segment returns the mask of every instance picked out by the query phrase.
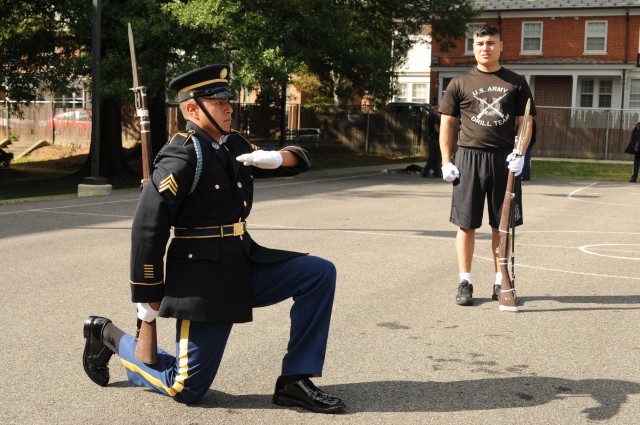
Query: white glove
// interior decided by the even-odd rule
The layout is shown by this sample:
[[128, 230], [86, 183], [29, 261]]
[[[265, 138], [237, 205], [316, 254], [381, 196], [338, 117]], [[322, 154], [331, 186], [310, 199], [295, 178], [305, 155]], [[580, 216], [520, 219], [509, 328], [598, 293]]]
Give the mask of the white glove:
[[147, 303], [137, 303], [137, 317], [142, 320], [146, 322], [151, 322], [158, 317], [159, 311], [154, 309]]
[[271, 151], [257, 150], [250, 153], [241, 155], [236, 158], [236, 161], [243, 162], [246, 167], [252, 165], [260, 168], [267, 169], [273, 169], [277, 168], [282, 164], [283, 160], [282, 155], [277, 151]]
[[452, 163], [450, 162], [441, 167], [443, 179], [448, 182], [452, 182], [461, 175], [459, 169]]
[[507, 156], [506, 160], [509, 164], [508, 165], [508, 169], [513, 172], [515, 176], [519, 176], [522, 173], [524, 165], [524, 155], [518, 155], [517, 150], [515, 150]]

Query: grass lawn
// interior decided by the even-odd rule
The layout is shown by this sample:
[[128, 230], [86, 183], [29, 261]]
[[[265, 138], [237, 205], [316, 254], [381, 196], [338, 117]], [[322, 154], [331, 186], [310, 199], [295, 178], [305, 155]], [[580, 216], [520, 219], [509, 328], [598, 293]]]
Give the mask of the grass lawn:
[[537, 178], [555, 178], [587, 180], [628, 181], [632, 173], [632, 164], [594, 162], [552, 161], [542, 159], [538, 160], [534, 159], [532, 163], [531, 175], [532, 179]]

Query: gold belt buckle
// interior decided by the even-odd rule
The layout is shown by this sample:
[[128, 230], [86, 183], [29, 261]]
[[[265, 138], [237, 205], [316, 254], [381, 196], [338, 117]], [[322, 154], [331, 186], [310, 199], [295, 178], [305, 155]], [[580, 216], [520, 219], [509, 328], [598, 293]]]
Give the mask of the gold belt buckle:
[[244, 224], [243, 222], [239, 222], [237, 223], [233, 223], [233, 236], [240, 236], [244, 234]]

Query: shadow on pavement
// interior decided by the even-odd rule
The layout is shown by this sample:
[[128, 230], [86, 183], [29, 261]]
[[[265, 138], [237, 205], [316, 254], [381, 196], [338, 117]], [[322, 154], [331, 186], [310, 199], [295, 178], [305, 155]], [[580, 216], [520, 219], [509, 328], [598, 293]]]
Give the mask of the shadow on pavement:
[[[588, 420], [599, 421], [613, 418], [628, 400], [628, 395], [640, 393], [640, 383], [602, 379], [572, 380], [557, 378], [528, 376], [523, 377], [471, 380], [451, 382], [387, 381], [379, 381], [323, 386], [326, 391], [342, 398], [349, 407], [348, 413], [371, 412], [447, 412], [528, 407], [574, 397], [589, 397], [593, 399], [593, 406], [576, 413], [584, 414]], [[252, 409], [278, 408], [271, 403], [271, 395], [232, 395], [211, 389], [197, 406], [203, 408]]]

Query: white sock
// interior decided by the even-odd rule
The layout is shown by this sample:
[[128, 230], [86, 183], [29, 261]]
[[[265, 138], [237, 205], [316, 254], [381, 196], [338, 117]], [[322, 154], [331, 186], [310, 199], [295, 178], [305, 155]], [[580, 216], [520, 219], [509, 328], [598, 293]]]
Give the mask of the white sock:
[[460, 273], [459, 275], [460, 281], [466, 280], [469, 284], [472, 284], [472, 280], [471, 273], [469, 272], [467, 273]]
[[495, 285], [501, 285], [502, 279], [502, 273], [500, 272], [496, 272], [495, 283]]

